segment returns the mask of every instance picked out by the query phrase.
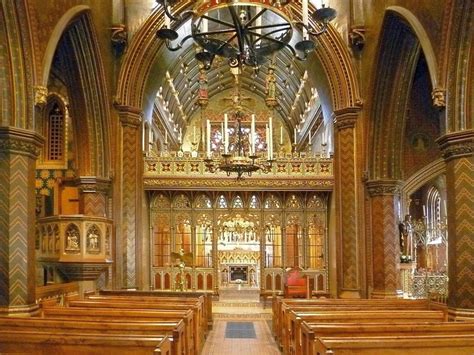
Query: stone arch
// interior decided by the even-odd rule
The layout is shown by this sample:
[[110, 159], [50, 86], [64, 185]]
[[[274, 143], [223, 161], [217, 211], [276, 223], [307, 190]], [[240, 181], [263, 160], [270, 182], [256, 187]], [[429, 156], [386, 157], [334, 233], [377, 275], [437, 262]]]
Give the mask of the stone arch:
[[69, 109], [72, 117], [74, 117], [73, 124], [76, 131], [81, 131], [81, 135], [76, 135], [78, 140], [77, 144], [81, 146], [78, 170], [78, 174], [82, 176], [93, 176], [108, 177], [110, 169], [110, 117], [106, 84], [105, 72], [101, 58], [98, 40], [88, 6], [76, 6], [65, 13], [58, 22], [49, 40], [43, 62], [41, 85], [47, 87], [54, 56], [63, 54], [67, 61], [67, 67], [73, 68], [70, 80], [77, 85], [69, 96], [70, 105]]
[[55, 53], [59, 42], [64, 32], [66, 31], [67, 27], [73, 19], [90, 9], [89, 6], [84, 5], [80, 5], [72, 8], [67, 11], [61, 18], [56, 25], [52, 33], [47, 45], [45, 53], [43, 58], [42, 65], [43, 72], [42, 73], [40, 85], [46, 87], [48, 83], [48, 80], [53, 59]]
[[433, 88], [439, 88], [438, 61], [434, 51], [430, 40], [424, 28], [420, 22], [417, 18], [412, 12], [405, 8], [398, 6], [388, 6], [387, 10], [395, 13], [407, 21], [414, 32], [419, 41], [428, 65], [431, 82]]
[[370, 113], [371, 118], [369, 144], [369, 177], [374, 180], [387, 179], [401, 180], [401, 153], [405, 128], [406, 112], [414, 75], [422, 47], [416, 33], [400, 16], [400, 11], [387, 11], [383, 22], [376, 68], [374, 72], [374, 89], [373, 102]]
[[[147, 78], [151, 70], [155, 58], [163, 42], [156, 39], [156, 31], [163, 26], [165, 16], [161, 7], [157, 7], [135, 35], [124, 57], [118, 80], [116, 96], [116, 103], [120, 105], [138, 108], [142, 108], [145, 101], [145, 94]], [[330, 27], [327, 34], [318, 38], [319, 45], [316, 51], [316, 55], [319, 59], [327, 77], [331, 95], [333, 111], [349, 107], [359, 106], [361, 103], [359, 95], [359, 87], [356, 75], [351, 62], [351, 56], [341, 36], [334, 28]], [[191, 6], [193, 1], [181, 1], [174, 7], [173, 12], [179, 12]]]

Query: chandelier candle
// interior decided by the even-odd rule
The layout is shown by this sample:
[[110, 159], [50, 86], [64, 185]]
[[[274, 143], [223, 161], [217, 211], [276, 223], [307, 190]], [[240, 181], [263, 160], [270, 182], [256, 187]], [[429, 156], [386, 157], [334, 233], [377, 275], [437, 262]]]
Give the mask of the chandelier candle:
[[226, 114], [224, 114], [224, 150], [224, 154], [228, 154], [228, 145], [229, 141], [228, 128], [228, 115]]
[[256, 155], [255, 146], [255, 114], [252, 114], [251, 121], [251, 138], [250, 136], [251, 144], [251, 153], [252, 155]]
[[206, 128], [207, 132], [207, 157], [210, 158], [211, 156], [211, 135], [210, 120], [207, 120], [207, 124]]

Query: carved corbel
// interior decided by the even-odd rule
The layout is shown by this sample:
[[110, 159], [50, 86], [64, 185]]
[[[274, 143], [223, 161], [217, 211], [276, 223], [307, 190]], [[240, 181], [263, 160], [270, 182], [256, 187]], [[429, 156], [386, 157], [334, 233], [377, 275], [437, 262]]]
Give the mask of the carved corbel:
[[117, 57], [122, 55], [128, 43], [128, 34], [126, 28], [126, 26], [122, 24], [117, 24], [110, 28], [111, 32], [111, 39], [112, 47]]
[[444, 109], [446, 106], [446, 90], [445, 90], [441, 88], [435, 88], [432, 92], [432, 94], [433, 106], [438, 109]]
[[48, 88], [43, 86], [34, 86], [34, 100], [35, 106], [36, 106], [41, 109], [45, 106], [47, 102], [48, 92]]
[[348, 35], [349, 37], [349, 41], [353, 50], [357, 52], [361, 52], [364, 47], [366, 42], [365, 31], [366, 33], [366, 28], [363, 26], [352, 26]]

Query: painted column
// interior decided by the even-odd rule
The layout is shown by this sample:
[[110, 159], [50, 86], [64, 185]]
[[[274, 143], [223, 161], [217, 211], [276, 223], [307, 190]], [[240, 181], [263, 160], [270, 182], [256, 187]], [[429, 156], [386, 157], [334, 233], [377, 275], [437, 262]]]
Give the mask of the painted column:
[[358, 201], [361, 188], [358, 183], [357, 157], [358, 153], [356, 135], [356, 124], [360, 108], [347, 108], [333, 112], [333, 117], [335, 132], [335, 148], [334, 165], [336, 212], [336, 232], [338, 283], [338, 295], [342, 298], [362, 298], [362, 289], [361, 280], [362, 276], [361, 263], [362, 244], [360, 240], [360, 214], [363, 208]]
[[142, 221], [143, 168], [143, 158], [141, 152], [141, 134], [140, 130], [142, 119], [142, 111], [136, 108], [125, 106], [117, 106], [119, 116], [121, 124], [119, 141], [121, 145], [119, 148], [117, 180], [116, 188], [118, 195], [116, 201], [120, 201], [117, 211], [117, 234], [116, 242], [117, 246], [116, 263], [116, 268], [118, 279], [118, 287], [125, 288], [141, 288], [141, 278], [143, 274], [142, 265], [136, 260], [142, 260], [141, 255], [143, 236], [141, 231]]
[[450, 318], [458, 320], [465, 318], [474, 319], [474, 202], [474, 129], [448, 134], [440, 138], [438, 142], [442, 150], [446, 165], [447, 200], [448, 222], [448, 268], [449, 284], [448, 305]]
[[372, 236], [373, 289], [371, 293], [371, 298], [398, 298], [402, 297], [402, 292], [400, 288], [400, 242], [398, 223], [399, 223], [398, 206], [400, 199], [400, 190], [401, 182], [394, 180], [367, 181], [367, 187], [370, 197], [371, 224]]
[[35, 191], [35, 163], [43, 139], [33, 131], [10, 127], [0, 127], [0, 314], [31, 315], [38, 313], [38, 307], [35, 303]]

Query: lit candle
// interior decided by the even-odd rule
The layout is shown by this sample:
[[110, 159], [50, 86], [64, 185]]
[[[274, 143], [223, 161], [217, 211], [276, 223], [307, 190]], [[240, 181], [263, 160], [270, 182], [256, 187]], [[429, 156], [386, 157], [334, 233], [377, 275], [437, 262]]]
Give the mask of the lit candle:
[[228, 133], [228, 115], [226, 114], [224, 114], [224, 153], [227, 154], [228, 152], [228, 138], [229, 140]]
[[280, 126], [280, 145], [283, 145], [283, 126]]
[[269, 128], [267, 123], [266, 126], [266, 136], [267, 152], [267, 159], [270, 160], [270, 150], [269, 133]]
[[252, 114], [251, 121], [251, 137], [250, 135], [251, 143], [251, 154], [254, 155], [255, 155], [255, 114]]
[[294, 143], [296, 146], [297, 142], [297, 130], [295, 126], [294, 131]]
[[[168, 29], [172, 28], [171, 27], [171, 20], [166, 13], [165, 11], [165, 27]], [[171, 12], [171, 7], [169, 6], [168, 5], [167, 9], [170, 14]]]
[[308, 140], [308, 144], [311, 145], [312, 136], [311, 135], [311, 130], [309, 131]]
[[207, 124], [206, 128], [207, 132], [207, 142], [206, 140], [207, 146], [207, 155], [210, 159], [211, 153], [211, 133], [210, 120], [207, 120]]
[[168, 142], [168, 134], [166, 130], [165, 131], [165, 144], [169, 143]]
[[[303, 0], [302, 3], [302, 9], [303, 15], [302, 13], [303, 18], [303, 22], [304, 26], [308, 26], [308, 0]], [[306, 40], [308, 39], [307, 28], [305, 27], [303, 27], [303, 39]]]
[[273, 157], [273, 128], [272, 117], [269, 117], [269, 135], [270, 147], [269, 145], [270, 153], [270, 159], [274, 158]]

